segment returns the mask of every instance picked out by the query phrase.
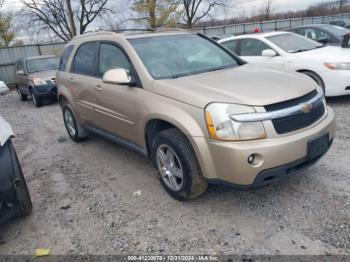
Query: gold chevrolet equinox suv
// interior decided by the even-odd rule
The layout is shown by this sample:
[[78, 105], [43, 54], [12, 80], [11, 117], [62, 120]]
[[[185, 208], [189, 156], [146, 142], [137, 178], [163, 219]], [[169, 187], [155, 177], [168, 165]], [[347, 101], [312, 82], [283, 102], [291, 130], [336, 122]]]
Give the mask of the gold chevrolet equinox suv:
[[103, 32], [83, 35], [75, 38], [66, 46], [61, 59], [57, 75], [58, 97], [62, 108], [65, 125], [70, 137], [77, 142], [87, 138], [90, 133], [98, 134], [151, 158], [158, 171], [161, 184], [170, 195], [179, 200], [186, 200], [201, 195], [207, 188], [208, 183], [222, 183], [244, 188], [259, 187], [295, 174], [312, 165], [329, 150], [335, 134], [335, 123], [333, 111], [327, 106], [322, 89], [306, 76], [296, 73], [289, 73], [250, 65], [224, 47], [202, 35], [180, 31], [136, 32], [125, 33]]

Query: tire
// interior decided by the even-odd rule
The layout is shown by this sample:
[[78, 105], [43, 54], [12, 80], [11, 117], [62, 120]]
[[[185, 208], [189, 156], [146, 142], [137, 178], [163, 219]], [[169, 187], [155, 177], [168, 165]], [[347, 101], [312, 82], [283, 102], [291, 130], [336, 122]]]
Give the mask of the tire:
[[[152, 142], [152, 155], [154, 164], [158, 171], [160, 182], [170, 196], [180, 201], [185, 201], [202, 195], [206, 190], [208, 186], [207, 182], [203, 177], [194, 151], [190, 143], [184, 134], [176, 128], [172, 128], [161, 132], [156, 135]], [[183, 174], [181, 179], [180, 171]]]
[[33, 101], [34, 106], [39, 107], [43, 106], [42, 105], [42, 99], [36, 95], [35, 91], [33, 90], [35, 89], [31, 89], [30, 94], [31, 92], [32, 103]]
[[16, 86], [16, 90], [20, 100], [22, 101], [26, 101], [28, 97], [28, 96], [22, 93], [19, 87]]
[[63, 105], [62, 107], [63, 117], [66, 129], [69, 135], [74, 142], [80, 142], [88, 138], [89, 134], [86, 129], [85, 129], [80, 125], [77, 122], [74, 114], [68, 105]]
[[325, 95], [326, 93], [325, 86], [324, 82], [320, 76], [313, 72], [309, 71], [306, 71], [302, 72], [302, 73], [308, 76], [314, 80], [322, 89]]
[[11, 156], [14, 175], [15, 190], [19, 206], [19, 211], [18, 216], [22, 217], [25, 216], [29, 215], [32, 211], [33, 208], [29, 192], [24, 177], [18, 158], [14, 148], [11, 142], [10, 142], [9, 146], [10, 148], [10, 152]]

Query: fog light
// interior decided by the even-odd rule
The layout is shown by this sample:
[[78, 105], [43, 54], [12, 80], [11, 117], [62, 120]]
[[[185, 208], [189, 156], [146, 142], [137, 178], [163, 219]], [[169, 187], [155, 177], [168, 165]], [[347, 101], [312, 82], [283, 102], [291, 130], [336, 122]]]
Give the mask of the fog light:
[[248, 162], [249, 164], [253, 164], [255, 161], [255, 155], [250, 155], [248, 158]]
[[256, 153], [251, 155], [250, 155], [247, 160], [249, 164], [255, 167], [261, 167], [263, 165], [264, 161], [262, 155]]

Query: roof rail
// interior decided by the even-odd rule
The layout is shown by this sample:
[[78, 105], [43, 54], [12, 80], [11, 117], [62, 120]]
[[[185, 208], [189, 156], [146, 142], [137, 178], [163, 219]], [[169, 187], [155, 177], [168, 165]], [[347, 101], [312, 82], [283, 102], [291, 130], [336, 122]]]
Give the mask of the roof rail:
[[149, 31], [152, 32], [156, 30], [151, 28], [146, 28], [138, 29], [135, 28], [131, 29], [119, 29], [113, 30], [111, 31], [116, 33], [127, 32], [147, 32]]
[[75, 36], [72, 40], [75, 40], [91, 36], [100, 35], [109, 35], [113, 34], [113, 32], [107, 31], [102, 31], [98, 32], [91, 32], [80, 35]]

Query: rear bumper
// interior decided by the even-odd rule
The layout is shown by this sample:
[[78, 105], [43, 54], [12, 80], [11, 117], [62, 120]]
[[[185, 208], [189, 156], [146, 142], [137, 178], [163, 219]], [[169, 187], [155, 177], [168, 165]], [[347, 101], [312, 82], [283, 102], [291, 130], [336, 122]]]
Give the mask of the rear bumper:
[[[232, 184], [244, 188], [258, 187], [265, 184], [296, 173], [310, 166], [317, 161], [308, 159], [308, 143], [312, 140], [326, 134], [329, 134], [329, 142], [333, 141], [335, 133], [335, 122], [333, 110], [329, 109], [326, 117], [316, 124], [309, 128], [293, 133], [261, 140], [240, 142], [227, 142], [217, 141], [207, 138], [194, 138], [195, 142], [195, 150], [205, 178], [210, 182], [216, 182]], [[262, 161], [255, 165], [249, 164], [248, 159], [253, 153], [261, 156]]]

